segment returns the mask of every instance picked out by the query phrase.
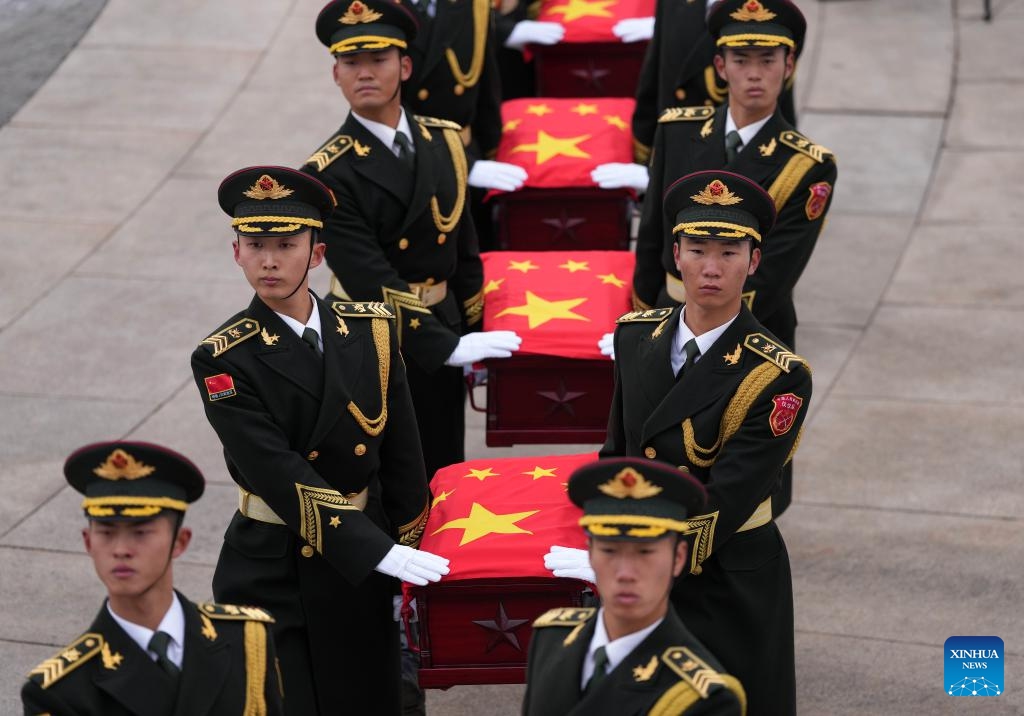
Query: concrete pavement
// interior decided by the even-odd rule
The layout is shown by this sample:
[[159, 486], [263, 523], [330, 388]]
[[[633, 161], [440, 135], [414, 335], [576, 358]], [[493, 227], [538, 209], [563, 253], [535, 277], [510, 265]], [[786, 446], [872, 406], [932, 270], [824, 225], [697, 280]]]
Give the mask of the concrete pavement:
[[[994, 0], [994, 21], [981, 22], [982, 0], [868, 0], [818, 3], [802, 1], [811, 29], [797, 84], [802, 130], [838, 154], [840, 175], [829, 225], [798, 289], [800, 350], [816, 371], [812, 412], [797, 460], [796, 503], [780, 521], [794, 568], [799, 705], [803, 714], [1024, 713], [1024, 626], [1020, 595], [1024, 582], [1024, 498], [1018, 486], [1024, 464], [1024, 381], [1010, 359], [1024, 350], [1024, 249], [1018, 235], [1024, 208], [1024, 142], [1013, 118], [1024, 105], [1024, 70], [1016, 59], [1024, 29], [1024, 0]], [[0, 714], [17, 713], [19, 684], [26, 671], [84, 629], [100, 605], [102, 590], [80, 545], [78, 500], [60, 476], [64, 456], [87, 441], [123, 436], [165, 443], [194, 457], [211, 484], [189, 517], [198, 537], [177, 568], [178, 583], [193, 599], [207, 598], [216, 554], [236, 497], [191, 379], [187, 355], [206, 332], [249, 300], [249, 292], [230, 257], [230, 232], [215, 200], [215, 187], [230, 170], [251, 163], [299, 164], [341, 122], [346, 108], [330, 78], [330, 60], [311, 32], [321, 0], [221, 0], [215, 3], [109, 0], [91, 29], [46, 83], [0, 131], [0, 248], [0, 401]], [[998, 635], [1007, 643], [1005, 695], [966, 703], [942, 691], [942, 643], [957, 634]], [[488, 686], [429, 693], [431, 714], [517, 714], [522, 686]], [[482, 421], [471, 412], [470, 455], [568, 452], [573, 446], [522, 446], [502, 451], [484, 448]]]

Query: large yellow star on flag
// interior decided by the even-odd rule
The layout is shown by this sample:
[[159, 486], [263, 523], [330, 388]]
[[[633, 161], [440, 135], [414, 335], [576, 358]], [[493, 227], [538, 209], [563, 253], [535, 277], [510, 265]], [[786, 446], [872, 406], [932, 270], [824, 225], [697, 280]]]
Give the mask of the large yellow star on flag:
[[607, 9], [615, 5], [618, 0], [570, 0], [564, 5], [560, 5], [551, 9], [548, 14], [562, 14], [564, 22], [570, 22], [585, 17], [614, 17], [613, 13]]
[[525, 111], [528, 114], [532, 114], [540, 117], [553, 112], [553, 109], [549, 106], [545, 104], [541, 104], [537, 105], [529, 105]]
[[587, 104], [581, 102], [570, 110], [582, 117], [592, 114], [597, 114], [598, 108], [596, 104]]
[[628, 126], [622, 118], [616, 115], [605, 115], [604, 119], [606, 123], [622, 130], [627, 130]]
[[507, 315], [518, 315], [527, 317], [529, 329], [533, 329], [552, 320], [561, 319], [570, 320], [591, 321], [586, 317], [572, 312], [572, 309], [587, 301], [587, 297], [554, 301], [549, 301], [527, 290], [525, 294], [526, 303], [520, 306], [508, 307], [495, 316], [500, 317]]
[[521, 152], [536, 152], [536, 164], [540, 165], [557, 156], [562, 156], [576, 158], [590, 158], [589, 154], [581, 149], [578, 145], [586, 140], [590, 139], [591, 135], [582, 135], [574, 137], [555, 137], [542, 130], [538, 130], [537, 142], [530, 144], [521, 144], [510, 150], [514, 153]]
[[469, 472], [463, 477], [474, 477], [481, 481], [482, 481], [489, 477], [500, 476], [499, 473], [492, 472], [492, 468], [488, 467], [482, 470], [476, 469], [469, 469]]
[[559, 266], [559, 268], [567, 269], [570, 273], [574, 273], [578, 271], [589, 271], [589, 266], [587, 261], [575, 261], [570, 259], [566, 263]]
[[516, 523], [537, 513], [539, 510], [505, 514], [496, 514], [474, 501], [468, 516], [451, 520], [440, 527], [432, 534], [436, 535], [440, 532], [449, 529], [463, 529], [464, 533], [460, 541], [459, 547], [491, 534], [534, 534], [530, 531], [519, 527]]
[[500, 289], [501, 283], [506, 280], [502, 278], [500, 279], [495, 279], [489, 280], [485, 287], [484, 286], [483, 292], [485, 295], [491, 293]]
[[598, 275], [598, 277], [601, 281], [602, 284], [609, 284], [620, 288], [625, 285], [625, 280], [618, 278], [613, 272], [608, 274]]
[[535, 466], [533, 470], [521, 473], [525, 475], [531, 475], [535, 481], [536, 480], [542, 477], [556, 477], [555, 472], [556, 468], [543, 468], [539, 466]]
[[532, 270], [540, 269], [538, 265], [533, 264], [531, 260], [528, 259], [523, 261], [510, 260], [508, 270], [518, 270], [525, 274]]

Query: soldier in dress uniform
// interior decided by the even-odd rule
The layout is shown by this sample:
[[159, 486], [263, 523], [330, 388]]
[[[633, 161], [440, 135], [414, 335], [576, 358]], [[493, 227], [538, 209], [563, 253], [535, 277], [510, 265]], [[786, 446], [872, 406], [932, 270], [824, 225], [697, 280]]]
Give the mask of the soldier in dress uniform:
[[25, 716], [172, 716], [265, 714], [275, 716], [284, 714], [269, 613], [259, 608], [209, 603], [195, 604], [173, 588], [173, 561], [188, 548], [192, 530], [181, 525], [187, 506], [199, 498], [205, 488], [202, 474], [187, 458], [167, 448], [144, 442], [118, 441], [88, 445], [74, 452], [65, 462], [64, 471], [68, 483], [85, 497], [82, 505], [89, 525], [82, 531], [85, 547], [109, 595], [88, 631], [31, 671], [21, 693]]
[[352, 109], [341, 128], [307, 160], [303, 170], [323, 181], [335, 193], [339, 205], [325, 224], [326, 260], [333, 273], [331, 292], [337, 300], [385, 302], [395, 315], [398, 340], [405, 358], [428, 476], [440, 468], [464, 460], [464, 416], [465, 386], [462, 367], [484, 359], [510, 356], [521, 341], [512, 331], [478, 332], [483, 312], [482, 269], [474, 225], [466, 208], [468, 168], [458, 125], [451, 121], [411, 115], [401, 107], [400, 85], [412, 72], [411, 58], [405, 54], [417, 31], [416, 20], [406, 6], [386, 0], [341, 0], [327, 4], [316, 19], [317, 36], [335, 57], [334, 78]]
[[664, 196], [665, 213], [673, 229], [675, 267], [687, 285], [687, 302], [681, 306], [632, 312], [620, 318], [615, 333], [615, 385], [606, 442], [599, 453], [603, 456], [643, 456], [680, 467], [706, 486], [709, 497], [705, 512], [688, 516], [688, 533], [693, 541], [689, 563], [671, 598], [686, 625], [742, 683], [748, 696], [748, 714], [779, 716], [795, 713], [795, 692], [792, 584], [787, 550], [772, 516], [771, 495], [779, 489], [780, 474], [795, 452], [811, 398], [810, 368], [752, 315], [742, 296], [744, 283], [762, 262], [762, 246], [771, 240], [775, 211], [772, 199], [757, 183], [739, 175], [720, 170], [693, 173], [673, 183]]
[[212, 583], [216, 598], [257, 604], [275, 615], [274, 625], [289, 715], [306, 716], [346, 713], [394, 714], [399, 712], [399, 641], [391, 610], [396, 577], [422, 585], [447, 573], [446, 559], [416, 549], [428, 515], [428, 492], [411, 400], [391, 309], [382, 303], [322, 301], [308, 290], [308, 271], [321, 263], [325, 249], [317, 234], [336, 203], [329, 189], [305, 173], [281, 167], [257, 166], [236, 171], [223, 181], [217, 194], [221, 207], [233, 220], [235, 258], [256, 294], [249, 305], [202, 341], [191, 357], [193, 372], [209, 421], [223, 444], [229, 472], [239, 487], [239, 507], [228, 527]]
[[583, 465], [572, 474], [567, 485], [570, 499], [584, 510], [580, 523], [589, 535], [589, 552], [602, 607], [553, 609], [535, 621], [530, 648], [523, 716], [610, 715], [624, 714], [738, 716], [744, 713], [745, 696], [742, 684], [724, 671], [716, 659], [684, 625], [668, 599], [675, 579], [688, 564], [687, 517], [703, 513], [707, 493], [698, 481], [670, 466], [641, 458], [614, 458]]

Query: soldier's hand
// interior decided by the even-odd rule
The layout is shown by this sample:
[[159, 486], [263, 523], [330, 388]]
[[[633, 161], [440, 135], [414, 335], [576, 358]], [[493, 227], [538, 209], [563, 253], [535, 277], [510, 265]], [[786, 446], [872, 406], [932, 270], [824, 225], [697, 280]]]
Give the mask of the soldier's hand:
[[614, 344], [614, 333], [605, 333], [598, 342], [598, 347], [602, 355], [610, 357], [613, 360], [615, 360]]
[[488, 160], [478, 160], [474, 164], [468, 176], [469, 185], [479, 188], [507, 191], [514, 191], [520, 188], [527, 178], [527, 171], [515, 164]]
[[416, 585], [423, 586], [430, 582], [437, 582], [450, 571], [448, 566], [449, 560], [438, 555], [406, 546], [395, 544], [375, 568], [376, 571], [386, 574]]
[[646, 192], [649, 181], [649, 176], [647, 167], [643, 165], [634, 163], [607, 163], [597, 166], [591, 173], [591, 179], [602, 189], [631, 188], [640, 193]]
[[624, 43], [628, 43], [649, 40], [653, 37], [655, 18], [651, 17], [629, 18], [618, 21], [612, 28], [612, 32]]
[[526, 44], [552, 45], [561, 41], [565, 33], [565, 29], [562, 24], [554, 22], [543, 22], [528, 20], [522, 20], [515, 25], [505, 42], [506, 48], [522, 50]]
[[551, 571], [555, 577], [561, 577], [581, 579], [596, 584], [596, 576], [590, 564], [588, 552], [585, 550], [554, 545], [544, 557], [545, 568]]
[[506, 358], [519, 349], [522, 339], [513, 331], [499, 330], [473, 333], [461, 337], [457, 346], [445, 363], [450, 366], [466, 366], [490, 358]]

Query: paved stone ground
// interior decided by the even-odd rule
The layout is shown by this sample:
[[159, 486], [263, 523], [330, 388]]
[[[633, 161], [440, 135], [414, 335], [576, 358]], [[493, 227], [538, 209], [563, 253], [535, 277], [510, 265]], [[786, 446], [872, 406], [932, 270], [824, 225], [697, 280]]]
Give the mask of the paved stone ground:
[[[982, 0], [873, 0], [803, 3], [811, 29], [798, 83], [802, 130], [839, 155], [840, 178], [830, 223], [798, 290], [800, 350], [815, 367], [815, 398], [797, 464], [796, 503], [781, 520], [795, 574], [799, 706], [804, 714], [1024, 714], [1024, 618], [1021, 614], [1024, 558], [1024, 498], [1019, 486], [1024, 460], [1024, 383], [1010, 358], [1024, 352], [1024, 249], [1017, 235], [1024, 216], [1024, 142], [1013, 118], [1024, 106], [1020, 40], [1024, 33], [1024, 0], [994, 0], [994, 22], [981, 22]], [[100, 604], [101, 589], [80, 547], [77, 499], [64, 484], [59, 468], [68, 451], [88, 441], [121, 436], [164, 442], [195, 457], [211, 484], [189, 519], [199, 536], [177, 568], [178, 582], [194, 599], [206, 598], [222, 531], [233, 509], [234, 494], [193, 387], [186, 356], [206, 332], [248, 300], [248, 291], [231, 260], [227, 226], [215, 202], [215, 186], [226, 173], [249, 162], [297, 164], [342, 121], [345, 108], [330, 80], [328, 59], [311, 32], [321, 0], [221, 0], [211, 3], [110, 0], [79, 44], [0, 133], [0, 171], [5, 189], [0, 209], [0, 495], [0, 713], [18, 713], [17, 690], [25, 672], [85, 627]], [[1007, 642], [1005, 695], [967, 703], [944, 696], [941, 644], [957, 634], [995, 634]], [[517, 714], [522, 686], [461, 687], [428, 694], [431, 714]], [[480, 419], [472, 413], [471, 455], [567, 451], [575, 447], [487, 450]]]

